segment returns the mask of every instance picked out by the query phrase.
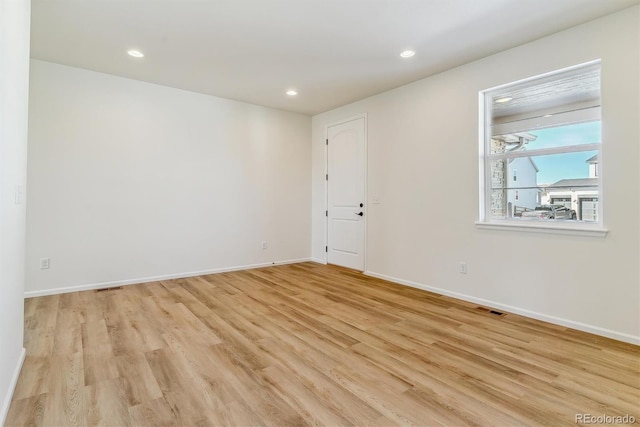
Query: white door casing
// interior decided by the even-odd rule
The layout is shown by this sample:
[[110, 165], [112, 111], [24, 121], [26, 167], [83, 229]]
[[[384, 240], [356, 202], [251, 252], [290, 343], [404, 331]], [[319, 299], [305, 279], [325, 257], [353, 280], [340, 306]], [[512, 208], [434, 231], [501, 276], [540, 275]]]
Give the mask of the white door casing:
[[356, 118], [327, 127], [327, 196], [328, 200], [327, 227], [327, 262], [333, 264], [364, 271], [365, 265], [365, 233], [366, 213], [365, 192], [366, 170], [366, 124], [364, 115]]

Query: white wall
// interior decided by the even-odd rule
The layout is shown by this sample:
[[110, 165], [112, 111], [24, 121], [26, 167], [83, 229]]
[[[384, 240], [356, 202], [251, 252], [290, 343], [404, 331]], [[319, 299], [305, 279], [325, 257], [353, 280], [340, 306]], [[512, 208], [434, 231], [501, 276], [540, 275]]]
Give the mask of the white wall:
[[3, 425], [24, 355], [23, 344], [23, 310], [25, 231], [25, 206], [24, 199], [16, 201], [16, 185], [24, 191], [26, 182], [29, 52], [30, 8], [30, 1], [0, 0], [0, 425]]
[[[144, 281], [159, 277], [176, 276], [310, 258], [310, 117], [45, 62], [32, 59], [28, 163], [29, 205], [27, 216], [27, 296], [78, 288]], [[38, 260], [50, 257], [50, 270], [40, 270]], [[262, 240], [268, 243], [266, 251], [260, 248]]]
[[[639, 7], [630, 9], [483, 59], [408, 85], [314, 117], [312, 122], [313, 192], [312, 257], [324, 260], [325, 232], [325, 125], [359, 113], [368, 113], [368, 200], [379, 195], [380, 204], [368, 204], [367, 267], [369, 273], [473, 301], [633, 342], [640, 342], [639, 213], [640, 209], [638, 159], [640, 135], [639, 42]], [[602, 147], [605, 225], [611, 232], [604, 238], [567, 236], [509, 231], [480, 230], [473, 225], [478, 216], [478, 91], [515, 80], [592, 60], [602, 58]], [[468, 275], [457, 273], [460, 260], [468, 262]]]

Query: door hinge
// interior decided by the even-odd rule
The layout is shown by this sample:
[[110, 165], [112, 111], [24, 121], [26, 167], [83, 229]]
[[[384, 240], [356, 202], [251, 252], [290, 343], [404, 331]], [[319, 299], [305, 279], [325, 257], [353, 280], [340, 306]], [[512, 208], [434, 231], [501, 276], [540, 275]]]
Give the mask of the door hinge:
[[328, 174], [326, 174], [326, 179], [328, 182]]
[[328, 145], [328, 139], [326, 139], [326, 145]]
[[325, 252], [328, 252], [328, 246], [325, 246]]
[[325, 211], [325, 216], [328, 217], [328, 210]]

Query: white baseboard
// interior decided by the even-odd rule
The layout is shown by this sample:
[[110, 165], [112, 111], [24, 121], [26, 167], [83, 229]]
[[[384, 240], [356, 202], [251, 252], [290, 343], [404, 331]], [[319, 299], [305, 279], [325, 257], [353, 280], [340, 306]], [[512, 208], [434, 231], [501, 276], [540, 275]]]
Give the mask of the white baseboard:
[[540, 313], [521, 308], [503, 304], [496, 302], [459, 293], [440, 288], [430, 286], [419, 283], [369, 271], [365, 271], [366, 275], [386, 280], [392, 282], [436, 293], [469, 302], [475, 303], [490, 308], [508, 312], [562, 326], [633, 344], [640, 345], [640, 336], [636, 336], [570, 320]]
[[35, 291], [26, 291], [23, 297], [28, 298], [50, 295], [89, 290], [117, 287], [136, 284], [191, 277], [212, 274], [244, 270], [280, 265], [299, 263], [312, 261], [312, 258], [303, 258], [299, 259], [295, 259], [247, 265], [227, 267], [207, 270], [180, 273], [131, 279], [113, 281], [89, 284]]
[[7, 391], [5, 397], [0, 414], [0, 425], [4, 426], [9, 409], [13, 396], [14, 391], [25, 359], [26, 353], [26, 349], [23, 347], [16, 367]]
[[313, 262], [325, 265], [327, 264], [326, 260], [318, 258], [313, 258], [313, 257], [309, 260], [312, 262]]

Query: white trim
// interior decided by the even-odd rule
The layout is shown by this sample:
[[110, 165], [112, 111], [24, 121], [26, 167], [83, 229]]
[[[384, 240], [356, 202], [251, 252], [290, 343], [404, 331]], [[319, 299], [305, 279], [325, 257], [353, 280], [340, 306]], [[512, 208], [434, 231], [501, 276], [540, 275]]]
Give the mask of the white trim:
[[588, 151], [598, 151], [598, 155], [601, 148], [601, 143], [590, 143], [589, 144], [585, 144], [547, 148], [541, 149], [521, 150], [510, 152], [489, 154], [486, 161], [497, 160], [502, 160], [515, 158], [536, 157], [550, 155], [564, 154]]
[[637, 345], [640, 345], [640, 336], [623, 333], [600, 327], [545, 314], [480, 298], [418, 283], [389, 276], [373, 272], [368, 271], [364, 273], [369, 276], [378, 278], [403, 285], [436, 293], [442, 295], [488, 307], [542, 321], [594, 334], [612, 339]]
[[[329, 229], [328, 208], [329, 210], [329, 190], [328, 179], [324, 179], [324, 184], [325, 208], [325, 219], [324, 223], [325, 229], [325, 243], [324, 264], [328, 264], [328, 251]], [[329, 167], [328, 162], [329, 162], [328, 139], [328, 132], [329, 128], [336, 124], [329, 124], [325, 126], [325, 159], [324, 163], [325, 169], [325, 177], [328, 176]]]
[[[598, 200], [598, 216], [597, 218], [600, 224], [604, 225], [606, 219], [603, 207], [604, 207], [603, 201], [607, 198], [604, 190], [606, 187], [603, 178], [605, 177], [603, 174], [603, 166], [606, 162], [606, 157], [605, 150], [600, 149], [598, 153], [598, 173], [596, 177], [598, 184], [598, 192], [597, 196]], [[602, 129], [601, 134], [602, 136]]]
[[369, 212], [368, 193], [368, 178], [369, 180], [368, 171], [368, 116], [366, 112], [361, 114], [364, 120], [364, 166], [363, 177], [364, 181], [363, 186], [363, 203], [364, 205], [363, 210], [365, 214], [364, 216], [363, 257], [363, 272], [367, 270], [368, 263], [367, 260], [368, 226], [369, 225], [368, 218]]
[[146, 277], [88, 284], [34, 291], [28, 291], [24, 293], [24, 297], [28, 298], [66, 293], [73, 292], [123, 286], [166, 280], [185, 278], [204, 275], [244, 270], [267, 267], [278, 265], [292, 264], [312, 261], [312, 258], [295, 259], [246, 265], [190, 272], [178, 273], [166, 275]]
[[[326, 125], [325, 126], [325, 130], [326, 130], [330, 127], [336, 126], [342, 124], [362, 118], [364, 118], [366, 124], [367, 115], [366, 111], [365, 113], [362, 113], [332, 122], [331, 122]], [[325, 132], [325, 136], [329, 134]]]
[[[604, 237], [607, 231], [601, 227], [604, 222], [603, 203], [598, 203], [598, 229], [587, 227], [581, 228], [565, 227], [525, 226], [518, 224], [504, 224], [500, 220], [496, 221], [491, 218], [491, 161], [516, 158], [589, 151], [597, 151], [599, 158], [599, 168], [603, 162], [603, 155], [602, 144], [598, 143], [501, 153], [491, 153], [491, 141], [493, 134], [510, 131], [521, 130], [527, 131], [534, 122], [541, 126], [533, 128], [543, 128], [554, 126], [556, 122], [566, 123], [575, 120], [582, 122], [597, 119], [601, 110], [600, 106], [580, 108], [570, 111], [555, 112], [552, 117], [528, 117], [520, 115], [518, 120], [505, 123], [493, 123], [491, 118], [486, 116], [491, 110], [491, 97], [504, 89], [519, 88], [530, 82], [552, 81], [555, 76], [573, 74], [577, 71], [601, 69], [601, 59], [596, 59], [591, 61], [533, 76], [479, 91], [478, 115], [479, 125], [479, 170], [480, 174], [479, 191], [480, 200], [477, 227], [482, 228], [507, 229], [519, 229], [523, 231], [540, 231], [552, 229], [551, 233], [559, 233], [555, 230], [566, 230], [561, 234], [590, 234]], [[602, 196], [603, 185], [602, 170], [598, 175], [598, 193]]]
[[490, 202], [490, 192], [486, 187], [486, 182], [490, 183], [489, 168], [487, 167], [486, 156], [485, 157], [486, 152], [491, 152], [490, 147], [487, 147], [490, 137], [489, 126], [487, 126], [487, 121], [485, 117], [486, 106], [487, 100], [483, 92], [479, 92], [479, 119], [479, 127], [479, 149], [478, 153], [479, 157], [479, 209], [478, 218], [482, 221], [486, 219], [488, 211], [491, 205]]
[[20, 356], [7, 391], [5, 395], [5, 400], [3, 403], [2, 409], [0, 413], [0, 425], [5, 425], [6, 418], [8, 413], [18, 379], [25, 359], [26, 353], [26, 349], [23, 347]]
[[320, 264], [327, 265], [327, 261], [322, 259], [316, 258], [311, 258], [310, 261], [313, 262]]
[[536, 221], [536, 223], [530, 223], [520, 220], [512, 219], [498, 222], [475, 222], [476, 228], [489, 230], [512, 231], [543, 233], [562, 235], [572, 235], [603, 238], [607, 236], [608, 230], [604, 228], [583, 226], [569, 226], [565, 224], [560, 225], [547, 223], [542, 223], [542, 221]]
[[[360, 119], [364, 119], [364, 180], [363, 197], [364, 225], [363, 268], [364, 273], [367, 269], [367, 245], [368, 223], [368, 203], [367, 199], [368, 191], [368, 114], [364, 112], [351, 117], [339, 120], [325, 125], [325, 142], [328, 141], [328, 128]], [[326, 248], [324, 264], [328, 264], [328, 251], [329, 229], [328, 216], [325, 217], [325, 244]], [[329, 207], [329, 191], [328, 180], [325, 180], [325, 210], [328, 211]], [[325, 144], [325, 174], [328, 174], [329, 167], [328, 144]]]

